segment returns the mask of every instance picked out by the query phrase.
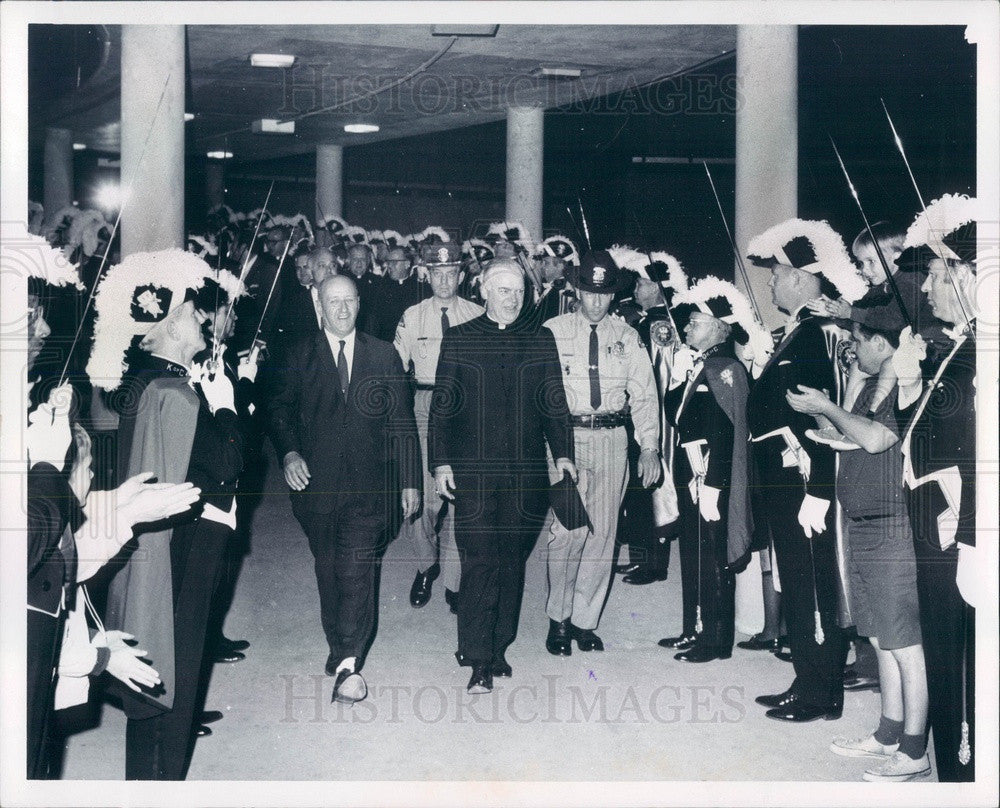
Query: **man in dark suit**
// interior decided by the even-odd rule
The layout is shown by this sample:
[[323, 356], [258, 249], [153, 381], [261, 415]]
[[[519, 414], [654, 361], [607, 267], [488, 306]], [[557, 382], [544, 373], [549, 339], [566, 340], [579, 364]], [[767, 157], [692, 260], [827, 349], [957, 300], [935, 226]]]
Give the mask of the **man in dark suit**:
[[378, 543], [394, 506], [383, 492], [393, 490], [387, 466], [396, 463], [401, 480], [401, 501], [404, 519], [419, 509], [421, 472], [418, 439], [409, 387], [398, 354], [392, 346], [355, 330], [359, 306], [357, 285], [348, 275], [327, 278], [319, 288], [324, 331], [295, 344], [273, 364], [269, 410], [273, 441], [291, 491], [293, 511], [308, 539], [313, 554], [321, 604], [322, 625], [330, 648], [325, 673], [336, 677], [333, 699], [347, 704], [366, 697], [367, 687], [359, 672], [375, 626], [377, 557]]
[[419, 302], [430, 294], [429, 285], [420, 281], [413, 269], [411, 258], [404, 248], [399, 247], [388, 250], [385, 263], [387, 275], [373, 276], [371, 293], [372, 303], [359, 327], [362, 331], [385, 341], [393, 341], [401, 317], [406, 310]]
[[529, 318], [517, 318], [523, 305], [525, 281], [521, 268], [513, 259], [496, 259], [485, 272], [482, 283], [487, 305], [485, 314], [447, 330], [442, 342], [431, 409], [428, 441], [429, 467], [434, 470], [439, 494], [455, 501], [455, 537], [461, 556], [462, 575], [458, 600], [458, 657], [461, 664], [471, 664], [473, 671], [468, 687], [470, 693], [490, 692], [494, 676], [510, 676], [512, 671], [503, 654], [516, 637], [526, 559], [540, 531], [548, 506], [547, 442], [557, 470], [576, 479], [573, 436], [554, 336], [547, 328], [536, 330]]

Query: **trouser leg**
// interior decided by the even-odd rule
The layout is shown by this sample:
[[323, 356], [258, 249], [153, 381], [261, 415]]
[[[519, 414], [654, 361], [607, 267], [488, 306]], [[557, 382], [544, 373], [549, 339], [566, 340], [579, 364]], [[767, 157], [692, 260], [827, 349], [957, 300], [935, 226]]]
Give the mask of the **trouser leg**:
[[439, 560], [438, 536], [435, 527], [442, 500], [437, 492], [434, 478], [426, 466], [429, 408], [432, 392], [417, 390], [414, 397], [414, 410], [423, 464], [423, 507], [417, 516], [404, 519], [400, 528], [400, 534], [407, 546], [412, 550], [417, 571], [424, 572]]
[[64, 620], [33, 610], [27, 610], [26, 653], [27, 657], [26, 696], [27, 779], [46, 778], [48, 767], [47, 747], [54, 696], [54, 672], [57, 665]]
[[334, 555], [334, 581], [336, 596], [336, 611], [334, 620], [335, 646], [341, 656], [363, 658], [375, 626], [376, 608], [375, 596], [378, 571], [377, 545], [384, 523], [378, 518], [386, 510], [379, 510], [381, 505], [355, 499], [340, 509], [336, 532]]
[[681, 569], [682, 599], [682, 634], [688, 636], [695, 634], [696, 610], [698, 599], [698, 517], [697, 507], [686, 494], [686, 489], [679, 488], [682, 492], [678, 499], [681, 528], [678, 537], [678, 546]]
[[306, 536], [314, 559], [314, 567], [320, 603], [321, 624], [331, 653], [338, 653], [336, 637], [336, 626], [337, 600], [335, 566], [335, 542], [336, 520], [334, 514], [301, 513], [297, 517]]

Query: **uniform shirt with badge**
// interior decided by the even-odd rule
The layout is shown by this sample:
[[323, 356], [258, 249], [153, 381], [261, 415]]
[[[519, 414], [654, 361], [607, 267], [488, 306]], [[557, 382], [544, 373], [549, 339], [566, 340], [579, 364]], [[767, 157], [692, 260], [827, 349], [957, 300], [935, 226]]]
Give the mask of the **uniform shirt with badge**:
[[422, 385], [434, 385], [443, 332], [442, 310], [447, 317], [450, 327], [462, 324], [483, 314], [485, 310], [480, 306], [457, 295], [444, 305], [436, 296], [429, 298], [407, 309], [398, 323], [393, 343], [406, 369], [412, 360], [416, 382]]

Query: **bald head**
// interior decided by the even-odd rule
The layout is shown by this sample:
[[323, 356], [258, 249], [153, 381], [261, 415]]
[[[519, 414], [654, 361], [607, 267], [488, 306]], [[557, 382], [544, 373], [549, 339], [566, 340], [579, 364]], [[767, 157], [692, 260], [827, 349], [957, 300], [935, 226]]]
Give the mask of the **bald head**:
[[330, 276], [336, 274], [336, 260], [333, 251], [327, 247], [317, 247], [310, 254], [308, 259], [312, 282], [317, 288]]
[[353, 279], [343, 275], [335, 275], [325, 279], [318, 288], [318, 295], [321, 308], [324, 329], [341, 338], [345, 337], [354, 331], [359, 309], [359, 301], [357, 287]]

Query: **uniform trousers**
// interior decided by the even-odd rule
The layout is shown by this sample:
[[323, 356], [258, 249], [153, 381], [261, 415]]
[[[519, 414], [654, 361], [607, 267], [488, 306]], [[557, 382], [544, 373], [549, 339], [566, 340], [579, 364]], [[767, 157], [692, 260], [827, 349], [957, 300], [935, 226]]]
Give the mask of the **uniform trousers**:
[[[593, 527], [593, 532], [586, 526], [569, 531], [556, 519], [552, 520], [548, 537], [548, 574], [549, 592], [546, 611], [551, 620], [562, 621], [570, 618], [577, 628], [592, 629], [597, 627], [611, 580], [619, 514], [628, 475], [626, 430], [623, 426], [611, 429], [574, 428], [574, 440], [579, 492]], [[553, 466], [550, 470], [550, 480], [559, 481]]]
[[679, 540], [682, 586], [683, 620], [682, 634], [689, 636], [695, 634], [697, 606], [701, 605], [702, 630], [698, 635], [698, 642], [725, 651], [732, 650], [735, 632], [735, 576], [726, 565], [728, 535], [727, 531], [728, 489], [720, 493], [718, 506], [722, 519], [708, 523], [701, 517], [698, 506], [691, 498], [685, 483], [678, 486], [681, 529]]
[[456, 469], [455, 532], [461, 559], [461, 582], [458, 599], [458, 653], [473, 663], [488, 663], [500, 658], [516, 637], [524, 580], [524, 565], [538, 537], [548, 504], [545, 473], [520, 473], [512, 468], [494, 468], [478, 473]]
[[[930, 509], [921, 509], [920, 490], [907, 492], [917, 565], [917, 587], [927, 675], [929, 705], [928, 722], [933, 738], [937, 774], [940, 782], [972, 782], [975, 778], [975, 689], [975, 610], [962, 599], [956, 583], [958, 550], [955, 545], [944, 551], [922, 523]], [[968, 764], [962, 765], [958, 757], [963, 716], [967, 717], [972, 758]], [[963, 676], [966, 696], [963, 701]]]
[[[455, 540], [453, 510], [449, 506], [440, 522], [440, 531], [437, 530], [438, 519], [445, 502], [437, 491], [434, 475], [425, 467], [423, 486], [423, 507], [419, 515], [404, 520], [400, 528], [400, 535], [412, 549], [418, 570], [423, 573], [436, 562], [440, 563], [445, 587], [452, 591], [459, 591], [461, 571], [459, 556]], [[414, 411], [420, 443], [421, 457], [427, 458], [427, 442], [430, 405], [433, 391], [417, 390], [414, 396]]]
[[382, 497], [346, 492], [334, 496], [334, 510], [330, 513], [296, 513], [313, 554], [320, 601], [322, 626], [332, 655], [338, 659], [358, 657], [357, 670], [359, 670], [374, 629], [377, 609], [376, 592], [379, 541], [387, 520], [388, 509]]
[[63, 613], [58, 617], [28, 608], [27, 615], [26, 656], [27, 666], [26, 697], [27, 779], [42, 779], [47, 776], [49, 757], [48, 753], [50, 722], [52, 716], [55, 685], [55, 671], [58, 663], [65, 619]]
[[[795, 675], [791, 689], [804, 703], [824, 707], [843, 703], [843, 667], [846, 656], [844, 633], [838, 623], [838, 568], [835, 545], [833, 503], [827, 515], [827, 529], [807, 539], [797, 517], [804, 494], [803, 481], [796, 468], [782, 468], [780, 453], [772, 448], [773, 441], [753, 445], [754, 458], [760, 471], [762, 516], [768, 523], [777, 561], [782, 601]], [[824, 638], [823, 643], [817, 643], [814, 614], [818, 604]]]
[[194, 740], [194, 729], [207, 626], [213, 594], [217, 584], [223, 555], [233, 531], [228, 526], [202, 518], [174, 528], [171, 538], [171, 563], [174, 594], [174, 628], [175, 690], [171, 709], [153, 717], [142, 719], [129, 718], [126, 731], [126, 780], [183, 780]]

